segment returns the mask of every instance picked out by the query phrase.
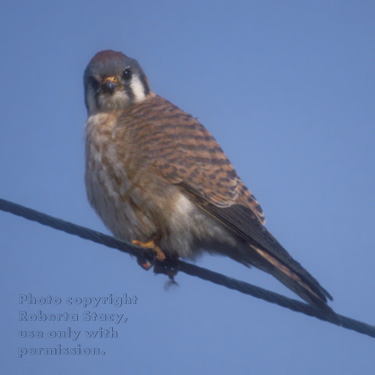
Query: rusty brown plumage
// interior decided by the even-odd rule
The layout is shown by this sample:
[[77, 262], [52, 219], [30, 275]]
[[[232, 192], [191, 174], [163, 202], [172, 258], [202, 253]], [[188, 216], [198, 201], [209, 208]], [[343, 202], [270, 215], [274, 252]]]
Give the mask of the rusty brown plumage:
[[273, 275], [307, 301], [325, 309], [326, 297], [331, 298], [327, 291], [297, 262], [287, 252], [265, 228], [262, 208], [240, 179], [232, 165], [214, 138], [197, 120], [168, 101], [152, 92], [143, 71], [137, 62], [118, 52], [102, 51], [92, 59], [85, 71], [85, 100], [89, 117], [86, 124], [86, 171], [85, 180], [89, 201], [115, 236], [139, 244], [156, 245], [160, 257], [194, 257], [204, 250], [223, 254], [247, 265], [253, 265]]
[[141, 155], [144, 159], [149, 158], [153, 160], [153, 167], [157, 168], [168, 181], [174, 184], [187, 183], [207, 201], [220, 207], [227, 207], [238, 201], [251, 206], [259, 219], [264, 222], [262, 211], [254, 197], [242, 183], [232, 165], [212, 135], [194, 118], [181, 110], [168, 101], [155, 95], [135, 106], [130, 107], [123, 111], [120, 118], [126, 125], [126, 136], [132, 144], [136, 145], [137, 154]]

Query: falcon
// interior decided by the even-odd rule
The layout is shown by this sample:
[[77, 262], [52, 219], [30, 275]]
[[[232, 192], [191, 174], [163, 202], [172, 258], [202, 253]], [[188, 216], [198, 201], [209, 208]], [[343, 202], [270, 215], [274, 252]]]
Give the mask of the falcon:
[[[249, 267], [254, 266], [272, 275], [306, 301], [319, 309], [328, 309], [327, 299], [333, 299], [320, 283], [296, 261], [290, 255], [264, 226], [264, 216], [260, 205], [238, 176], [234, 168], [212, 135], [197, 120], [151, 90], [148, 79], [137, 61], [119, 52], [106, 50], [96, 53], [84, 71], [85, 102], [88, 114], [85, 133], [86, 146], [85, 151], [86, 160], [85, 183], [89, 202], [115, 237], [149, 249], [153, 252], [156, 261], [161, 263], [169, 259], [186, 258], [194, 259], [204, 251], [227, 256]], [[152, 266], [144, 264], [144, 269]]]

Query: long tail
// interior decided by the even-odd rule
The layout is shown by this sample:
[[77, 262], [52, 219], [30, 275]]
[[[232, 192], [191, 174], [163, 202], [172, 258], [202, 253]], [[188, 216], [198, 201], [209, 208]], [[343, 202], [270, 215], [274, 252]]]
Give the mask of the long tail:
[[[319, 283], [316, 279], [299, 264], [273, 236], [264, 226], [263, 223], [254, 212], [252, 208], [245, 204], [236, 204], [226, 207], [220, 207], [199, 198], [199, 193], [191, 196], [200, 208], [222, 224], [238, 237], [245, 246], [238, 246], [234, 249], [228, 249], [222, 252], [235, 260], [241, 263], [255, 266], [272, 275], [306, 301], [325, 313], [330, 312], [334, 314], [332, 309], [327, 304], [327, 299], [333, 300], [331, 296]], [[185, 187], [189, 192], [189, 186]]]
[[249, 258], [249, 263], [272, 275], [307, 302], [321, 310], [333, 312], [332, 310], [327, 304], [327, 298], [332, 300], [332, 298], [328, 292], [320, 285], [316, 279], [312, 276], [297, 262], [293, 260], [292, 264], [286, 265], [265, 251], [258, 247], [250, 245], [256, 254], [252, 253]]

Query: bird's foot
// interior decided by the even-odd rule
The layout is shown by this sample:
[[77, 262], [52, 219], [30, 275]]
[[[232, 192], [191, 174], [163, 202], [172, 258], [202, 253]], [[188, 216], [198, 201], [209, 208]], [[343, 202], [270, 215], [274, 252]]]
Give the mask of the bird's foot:
[[[140, 247], [151, 250], [154, 254], [154, 259], [159, 262], [163, 262], [166, 258], [166, 256], [159, 246], [155, 244], [156, 243], [152, 240], [151, 240], [147, 242], [142, 242], [137, 240], [133, 240], [132, 243], [133, 244]], [[139, 257], [137, 261], [138, 263], [143, 269], [148, 270], [152, 267], [152, 263], [149, 260]]]
[[168, 276], [173, 284], [176, 284], [174, 277], [178, 272], [178, 257], [167, 257], [166, 255], [160, 248], [153, 240], [146, 242], [142, 242], [137, 240], [133, 240], [132, 243], [137, 246], [147, 249], [151, 250], [155, 258], [151, 261], [143, 257], [138, 257], [137, 261], [140, 266], [144, 269], [148, 271], [154, 265], [154, 274], [164, 274]]

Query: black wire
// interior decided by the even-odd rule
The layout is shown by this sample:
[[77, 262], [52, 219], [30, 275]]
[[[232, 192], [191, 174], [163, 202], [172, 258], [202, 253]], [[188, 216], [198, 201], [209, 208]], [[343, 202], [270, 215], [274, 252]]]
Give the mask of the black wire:
[[[370, 325], [335, 313], [331, 314], [321, 311], [310, 305], [281, 295], [259, 287], [229, 277], [207, 269], [182, 261], [177, 261], [176, 267], [179, 271], [243, 293], [278, 305], [294, 311], [303, 313], [345, 328], [373, 337], [375, 337], [375, 326]], [[135, 256], [139, 259], [153, 261], [153, 258], [149, 251], [129, 243], [90, 229], [48, 215], [15, 203], [0, 198], [0, 210], [19, 216], [82, 238], [90, 240]]]

